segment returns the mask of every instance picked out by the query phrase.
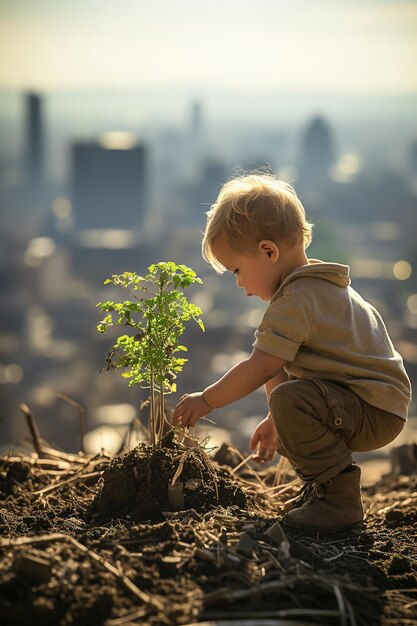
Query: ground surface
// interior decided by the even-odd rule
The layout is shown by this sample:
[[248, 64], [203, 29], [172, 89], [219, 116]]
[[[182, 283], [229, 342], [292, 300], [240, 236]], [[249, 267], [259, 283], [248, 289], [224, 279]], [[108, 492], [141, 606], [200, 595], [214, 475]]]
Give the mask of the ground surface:
[[[198, 446], [190, 449], [169, 437], [155, 452], [143, 445], [121, 457], [70, 455], [42, 446], [42, 459], [35, 455], [2, 456], [0, 460], [0, 623], [4, 626], [136, 625], [163, 626], [198, 623], [278, 626], [319, 624], [332, 626], [417, 625], [417, 476], [389, 476], [365, 490], [364, 499], [367, 513], [364, 527], [354, 534], [319, 536], [290, 532], [280, 527], [280, 505], [300, 487], [282, 461], [276, 469], [257, 473], [246, 464], [234, 469], [212, 462]], [[220, 459], [237, 465], [236, 454], [227, 454]]]

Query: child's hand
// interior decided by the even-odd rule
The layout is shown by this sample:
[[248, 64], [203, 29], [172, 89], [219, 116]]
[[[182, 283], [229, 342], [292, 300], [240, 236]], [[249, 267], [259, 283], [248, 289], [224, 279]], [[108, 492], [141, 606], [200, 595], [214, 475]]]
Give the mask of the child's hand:
[[257, 447], [257, 451], [253, 457], [253, 461], [260, 463], [270, 461], [274, 456], [276, 449], [276, 431], [272, 420], [268, 416], [258, 425], [253, 434], [250, 441], [249, 449], [254, 451]]
[[176, 407], [172, 420], [172, 424], [175, 425], [179, 423], [183, 426], [193, 427], [199, 418], [205, 416], [212, 411], [212, 407], [209, 406], [203, 396], [203, 392], [195, 392], [195, 393], [183, 395]]

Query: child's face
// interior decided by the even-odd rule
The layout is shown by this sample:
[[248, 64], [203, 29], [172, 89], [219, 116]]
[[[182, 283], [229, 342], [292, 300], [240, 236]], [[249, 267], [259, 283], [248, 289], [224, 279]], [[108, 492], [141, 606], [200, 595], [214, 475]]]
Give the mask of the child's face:
[[246, 296], [257, 296], [263, 300], [269, 301], [272, 297], [279, 285], [279, 279], [277, 265], [274, 255], [274, 251], [265, 246], [259, 244], [257, 248], [246, 254], [233, 250], [225, 241], [216, 241], [213, 250], [217, 259], [224, 267], [235, 275], [237, 286], [245, 290]]

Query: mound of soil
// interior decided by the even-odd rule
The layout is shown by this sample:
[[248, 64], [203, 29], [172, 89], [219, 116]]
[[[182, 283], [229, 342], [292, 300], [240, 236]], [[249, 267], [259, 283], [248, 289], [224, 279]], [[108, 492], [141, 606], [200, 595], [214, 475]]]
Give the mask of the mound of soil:
[[417, 623], [417, 560], [416, 550], [417, 476], [389, 476], [365, 491], [366, 520], [362, 529], [353, 534], [321, 535], [289, 531], [280, 525], [282, 503], [300, 487], [296, 477], [287, 472], [265, 469], [256, 472], [245, 464], [237, 473], [215, 463], [198, 448], [188, 449], [169, 438], [154, 450], [143, 445], [121, 457], [70, 455], [43, 447], [42, 457], [21, 455], [0, 457], [0, 623], [4, 626], [125, 626], [167, 626], [195, 624], [254, 626], [284, 625], [359, 626], [411, 626]]
[[200, 446], [186, 447], [174, 438], [175, 431], [171, 430], [154, 448], [145, 444], [141, 444], [128, 453], [113, 460], [103, 474], [100, 489], [87, 514], [87, 519], [102, 523], [116, 517], [128, 516], [137, 521], [161, 519], [165, 511], [192, 509], [201, 513], [218, 506], [228, 507], [234, 505], [242, 509], [246, 508], [247, 495], [233, 476], [228, 467], [215, 467], [206, 453]]

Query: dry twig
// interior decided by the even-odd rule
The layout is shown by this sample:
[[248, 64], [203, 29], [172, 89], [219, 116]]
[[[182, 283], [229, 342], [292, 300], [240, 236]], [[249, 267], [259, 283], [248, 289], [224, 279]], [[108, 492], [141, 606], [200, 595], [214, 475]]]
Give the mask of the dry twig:
[[31, 436], [33, 445], [35, 450], [39, 457], [43, 457], [41, 440], [39, 430], [35, 421], [34, 415], [30, 409], [26, 404], [22, 403], [18, 406], [25, 416], [26, 420]]
[[62, 481], [58, 481], [51, 485], [45, 487], [37, 491], [33, 491], [31, 495], [44, 495], [60, 488], [66, 485], [73, 483], [78, 482], [99, 476], [103, 473], [104, 470], [100, 470], [98, 471], [81, 474], [79, 473], [67, 479]]

